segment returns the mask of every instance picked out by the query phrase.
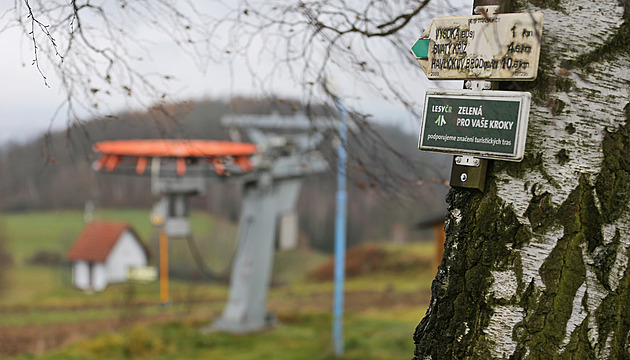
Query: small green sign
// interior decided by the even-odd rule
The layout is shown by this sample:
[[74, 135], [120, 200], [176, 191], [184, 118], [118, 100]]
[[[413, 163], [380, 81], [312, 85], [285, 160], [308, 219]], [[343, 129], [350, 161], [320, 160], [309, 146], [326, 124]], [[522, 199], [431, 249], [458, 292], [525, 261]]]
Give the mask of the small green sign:
[[530, 94], [526, 92], [451, 90], [428, 90], [425, 99], [424, 113], [419, 141], [419, 150], [443, 152], [461, 155], [469, 155], [479, 157], [515, 161], [521, 161], [524, 153], [530, 98]]
[[414, 44], [412, 47], [412, 51], [416, 57], [417, 58], [427, 58], [428, 56], [429, 51], [430, 39], [418, 39]]

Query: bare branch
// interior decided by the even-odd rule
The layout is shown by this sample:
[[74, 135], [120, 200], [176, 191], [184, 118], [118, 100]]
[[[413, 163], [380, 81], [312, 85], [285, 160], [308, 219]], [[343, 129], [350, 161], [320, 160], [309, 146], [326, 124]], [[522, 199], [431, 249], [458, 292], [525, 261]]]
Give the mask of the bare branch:
[[[301, 90], [304, 104], [330, 100], [320, 86], [324, 74], [331, 74], [361, 91], [345, 96], [356, 132], [351, 139], [358, 144], [353, 154], [359, 167], [366, 163], [361, 157], [384, 158], [384, 153], [400, 158], [407, 182], [415, 182], [418, 177], [412, 170], [418, 166], [385, 141], [371, 126], [370, 117], [358, 108], [362, 96], [376, 96], [406, 109], [410, 117], [417, 118], [422, 105], [417, 95], [418, 85], [424, 77], [409, 54], [409, 48], [433, 14], [452, 6], [448, 0], [396, 0], [382, 1], [316, 0], [285, 3], [266, 0], [217, 1], [210, 3], [196, 3], [191, 0], [174, 2], [167, 0], [105, 1], [83, 0], [14, 0], [15, 24], [21, 27], [31, 43], [35, 64], [47, 87], [56, 81], [66, 94], [65, 100], [54, 116], [61, 116], [64, 108], [68, 123], [81, 123], [80, 115], [102, 116], [111, 114], [110, 102], [122, 99], [145, 108], [167, 104], [171, 98], [173, 75], [145, 71], [144, 63], [151, 60], [151, 40], [144, 35], [159, 32], [194, 60], [202, 72], [211, 64], [230, 63], [230, 71], [236, 72], [233, 61], [242, 61], [249, 75], [252, 86], [258, 93], [274, 95], [280, 82], [291, 81]], [[373, 154], [374, 143], [379, 143], [380, 153]], [[382, 170], [391, 171], [389, 165], [383, 164]]]

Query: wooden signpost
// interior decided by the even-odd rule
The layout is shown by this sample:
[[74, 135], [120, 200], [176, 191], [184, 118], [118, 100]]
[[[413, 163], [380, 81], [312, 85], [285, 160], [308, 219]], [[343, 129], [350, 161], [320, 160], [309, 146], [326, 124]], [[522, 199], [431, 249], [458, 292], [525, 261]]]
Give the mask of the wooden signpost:
[[516, 13], [512, 14], [457, 16], [435, 18], [411, 49], [429, 79], [451, 79], [502, 80], [534, 80], [537, 73], [542, 29], [543, 13]]
[[467, 80], [469, 90], [452, 90], [436, 89], [428, 90], [426, 94], [418, 147], [423, 151], [443, 152], [455, 155], [451, 176], [451, 186], [484, 190], [487, 159], [522, 161], [524, 154], [531, 94], [524, 92], [485, 90], [492, 88], [488, 80], [530, 81], [536, 78], [539, 60], [543, 13], [527, 13], [499, 14], [499, 6], [485, 6], [474, 9], [481, 15], [443, 17], [435, 18], [410, 49], [430, 80]]

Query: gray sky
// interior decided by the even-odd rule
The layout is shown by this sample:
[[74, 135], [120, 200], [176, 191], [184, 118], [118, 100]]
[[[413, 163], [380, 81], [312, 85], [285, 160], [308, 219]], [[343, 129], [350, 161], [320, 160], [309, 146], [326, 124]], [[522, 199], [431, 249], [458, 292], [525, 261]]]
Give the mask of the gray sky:
[[[20, 142], [34, 138], [49, 129], [60, 130], [66, 127], [65, 112], [61, 112], [53, 122], [50, 122], [56, 110], [63, 101], [65, 94], [58, 80], [53, 73], [44, 67], [44, 71], [48, 78], [49, 88], [45, 85], [42, 77], [32, 64], [33, 54], [31, 45], [26, 37], [17, 29], [6, 29], [0, 33], [0, 48], [4, 50], [0, 62], [0, 146], [10, 141]], [[171, 83], [170, 92], [175, 94], [175, 98], [181, 100], [193, 100], [207, 98], [225, 98], [231, 95], [255, 95], [259, 93], [248, 78], [248, 73], [241, 61], [232, 62], [231, 72], [227, 63], [220, 64], [212, 63], [205, 69], [200, 69], [189, 55], [182, 52], [169, 39], [159, 35], [147, 34], [151, 39], [149, 47], [150, 57], [143, 63], [143, 68], [174, 75], [176, 80]], [[386, 101], [377, 95], [361, 89], [359, 84], [353, 84], [342, 79], [341, 92], [352, 104], [361, 108], [364, 112], [373, 114], [375, 118], [398, 122], [402, 126], [411, 129], [419, 122], [409, 117], [399, 104]], [[280, 78], [274, 80], [273, 91], [279, 96], [290, 97], [301, 90], [289, 79]], [[422, 75], [419, 80], [412, 84], [400, 84], [418, 89], [419, 97], [423, 97], [424, 89], [428, 87], [461, 87], [461, 82], [444, 82], [440, 84], [432, 83]], [[115, 110], [123, 110], [132, 106], [121, 99], [112, 99], [111, 108]], [[471, 0], [454, 0], [454, 4], [461, 4], [463, 12], [451, 15], [460, 15], [469, 14]], [[13, 0], [0, 0], [3, 8], [8, 8]], [[417, 24], [418, 28], [428, 26], [429, 19]], [[419, 65], [414, 76], [423, 73]], [[439, 9], [439, 0], [433, 1]], [[263, 60], [258, 66], [267, 66]]]

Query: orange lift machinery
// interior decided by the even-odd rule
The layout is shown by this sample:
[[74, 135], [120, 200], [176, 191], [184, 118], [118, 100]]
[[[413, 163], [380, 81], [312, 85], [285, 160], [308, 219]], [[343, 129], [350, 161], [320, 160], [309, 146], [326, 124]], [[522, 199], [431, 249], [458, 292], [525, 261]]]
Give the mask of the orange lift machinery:
[[114, 172], [116, 170], [135, 168], [135, 174], [142, 175], [146, 173], [147, 167], [151, 169], [153, 191], [162, 194], [162, 199], [155, 206], [151, 215], [151, 223], [160, 229], [159, 247], [160, 300], [163, 306], [169, 305], [168, 250], [169, 238], [184, 238], [191, 235], [187, 211], [187, 197], [206, 193], [206, 179], [212, 170], [219, 176], [224, 176], [227, 170], [245, 173], [253, 169], [249, 158], [258, 150], [254, 144], [203, 140], [120, 140], [96, 143], [92, 149], [102, 156], [93, 164], [96, 171]]

